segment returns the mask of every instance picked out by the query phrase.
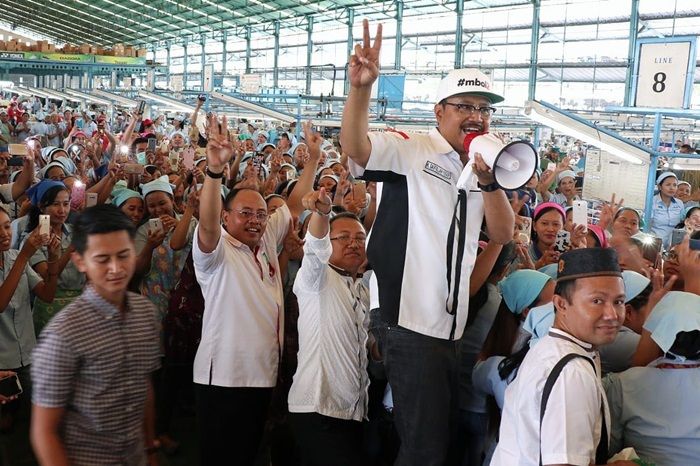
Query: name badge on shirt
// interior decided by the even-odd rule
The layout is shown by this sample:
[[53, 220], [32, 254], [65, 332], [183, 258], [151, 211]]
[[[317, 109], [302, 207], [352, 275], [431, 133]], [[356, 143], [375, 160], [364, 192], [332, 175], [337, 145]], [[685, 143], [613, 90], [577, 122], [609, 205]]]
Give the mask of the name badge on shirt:
[[426, 161], [424, 168], [424, 172], [434, 176], [450, 184], [452, 179], [452, 173], [448, 170], [431, 161]]

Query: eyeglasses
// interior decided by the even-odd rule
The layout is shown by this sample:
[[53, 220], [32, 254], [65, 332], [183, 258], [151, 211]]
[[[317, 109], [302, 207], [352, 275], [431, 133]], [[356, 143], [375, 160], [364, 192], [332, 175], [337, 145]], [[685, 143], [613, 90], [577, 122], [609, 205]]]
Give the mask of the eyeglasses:
[[251, 210], [238, 210], [232, 209], [232, 211], [238, 213], [244, 220], [250, 220], [254, 216], [259, 222], [263, 222], [267, 221], [268, 217], [268, 213], [264, 211], [259, 211], [255, 212]]
[[477, 107], [473, 105], [469, 104], [455, 103], [448, 102], [444, 102], [444, 105], [449, 105], [455, 107], [459, 113], [468, 116], [472, 116], [478, 111], [481, 117], [485, 119], [489, 119], [495, 113], [496, 109], [493, 107]]
[[346, 235], [342, 235], [331, 238], [330, 239], [334, 241], [339, 241], [343, 245], [348, 245], [355, 242], [359, 245], [364, 245], [366, 238], [365, 236], [353, 237]]

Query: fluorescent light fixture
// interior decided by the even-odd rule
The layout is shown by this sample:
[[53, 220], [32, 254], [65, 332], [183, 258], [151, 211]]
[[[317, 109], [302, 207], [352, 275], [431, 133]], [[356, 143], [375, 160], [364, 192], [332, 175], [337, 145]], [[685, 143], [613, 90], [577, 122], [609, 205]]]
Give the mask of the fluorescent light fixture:
[[81, 100], [97, 103], [103, 105], [112, 106], [114, 102], [104, 99], [105, 98], [100, 98], [90, 94], [81, 92], [70, 88], [64, 88], [63, 91], [68, 94], [72, 95], [79, 98]]
[[80, 103], [81, 99], [71, 95], [57, 91], [53, 89], [45, 88], [35, 88], [27, 86], [30, 91], [34, 92], [38, 91], [47, 95], [51, 98], [61, 100], [67, 100]]
[[124, 97], [120, 95], [97, 89], [90, 90], [90, 94], [103, 98], [109, 99], [120, 104], [121, 105], [129, 107], [136, 107], [139, 103], [135, 100]]
[[296, 117], [293, 115], [277, 111], [259, 104], [242, 99], [217, 92], [211, 92], [211, 98], [217, 99], [232, 105], [243, 108], [268, 117], [272, 119], [290, 123], [296, 121]]
[[155, 101], [163, 104], [168, 107], [178, 109], [178, 110], [190, 113], [194, 111], [195, 107], [191, 105], [188, 105], [177, 100], [154, 93], [143, 90], [139, 90], [139, 96], [145, 99]]
[[537, 101], [527, 101], [523, 113], [533, 120], [544, 125], [606, 151], [626, 161], [636, 164], [649, 163], [650, 159], [649, 152], [638, 146], [610, 134], [605, 130], [597, 128], [591, 123], [579, 118], [575, 118], [567, 113], [548, 105], [544, 105]]

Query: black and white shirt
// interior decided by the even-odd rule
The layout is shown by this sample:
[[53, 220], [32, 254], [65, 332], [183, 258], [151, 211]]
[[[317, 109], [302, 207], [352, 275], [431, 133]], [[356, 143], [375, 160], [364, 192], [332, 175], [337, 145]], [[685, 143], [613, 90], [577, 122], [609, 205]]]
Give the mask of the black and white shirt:
[[465, 326], [468, 310], [469, 280], [476, 256], [478, 239], [484, 213], [483, 200], [470, 162], [464, 167], [459, 155], [434, 127], [428, 134], [412, 135], [407, 139], [401, 139], [387, 133], [372, 133], [368, 134], [372, 147], [370, 157], [365, 169], [351, 162], [352, 173], [367, 180], [382, 182], [381, 199], [368, 244], [368, 258], [377, 278], [379, 304], [383, 320], [428, 336], [445, 339], [459, 339]]

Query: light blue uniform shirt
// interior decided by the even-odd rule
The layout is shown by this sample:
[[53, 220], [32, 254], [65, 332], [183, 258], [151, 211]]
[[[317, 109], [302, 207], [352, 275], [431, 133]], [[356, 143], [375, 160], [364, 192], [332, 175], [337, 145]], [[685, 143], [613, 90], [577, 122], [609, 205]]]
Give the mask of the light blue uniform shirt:
[[673, 197], [668, 207], [661, 199], [660, 193], [653, 197], [652, 208], [652, 212], [650, 222], [650, 229], [652, 233], [662, 239], [664, 247], [668, 247], [671, 238], [672, 230], [683, 220], [684, 210], [684, 203]]
[[[31, 364], [31, 353], [36, 343], [33, 319], [30, 301], [30, 293], [42, 280], [41, 276], [37, 273], [27, 264], [9, 303], [0, 315], [0, 369], [16, 369]], [[0, 267], [0, 279], [4, 282], [17, 258], [19, 251], [11, 249], [2, 253], [4, 266]]]
[[679, 364], [677, 361], [671, 361], [661, 358], [644, 367], [635, 367], [618, 374], [611, 374], [603, 380], [611, 415], [611, 430], [610, 453], [614, 454], [626, 447], [633, 447], [641, 459], [662, 466], [685, 466], [697, 464], [700, 459], [700, 399], [697, 392], [700, 385], [700, 368], [656, 368], [661, 363]]

